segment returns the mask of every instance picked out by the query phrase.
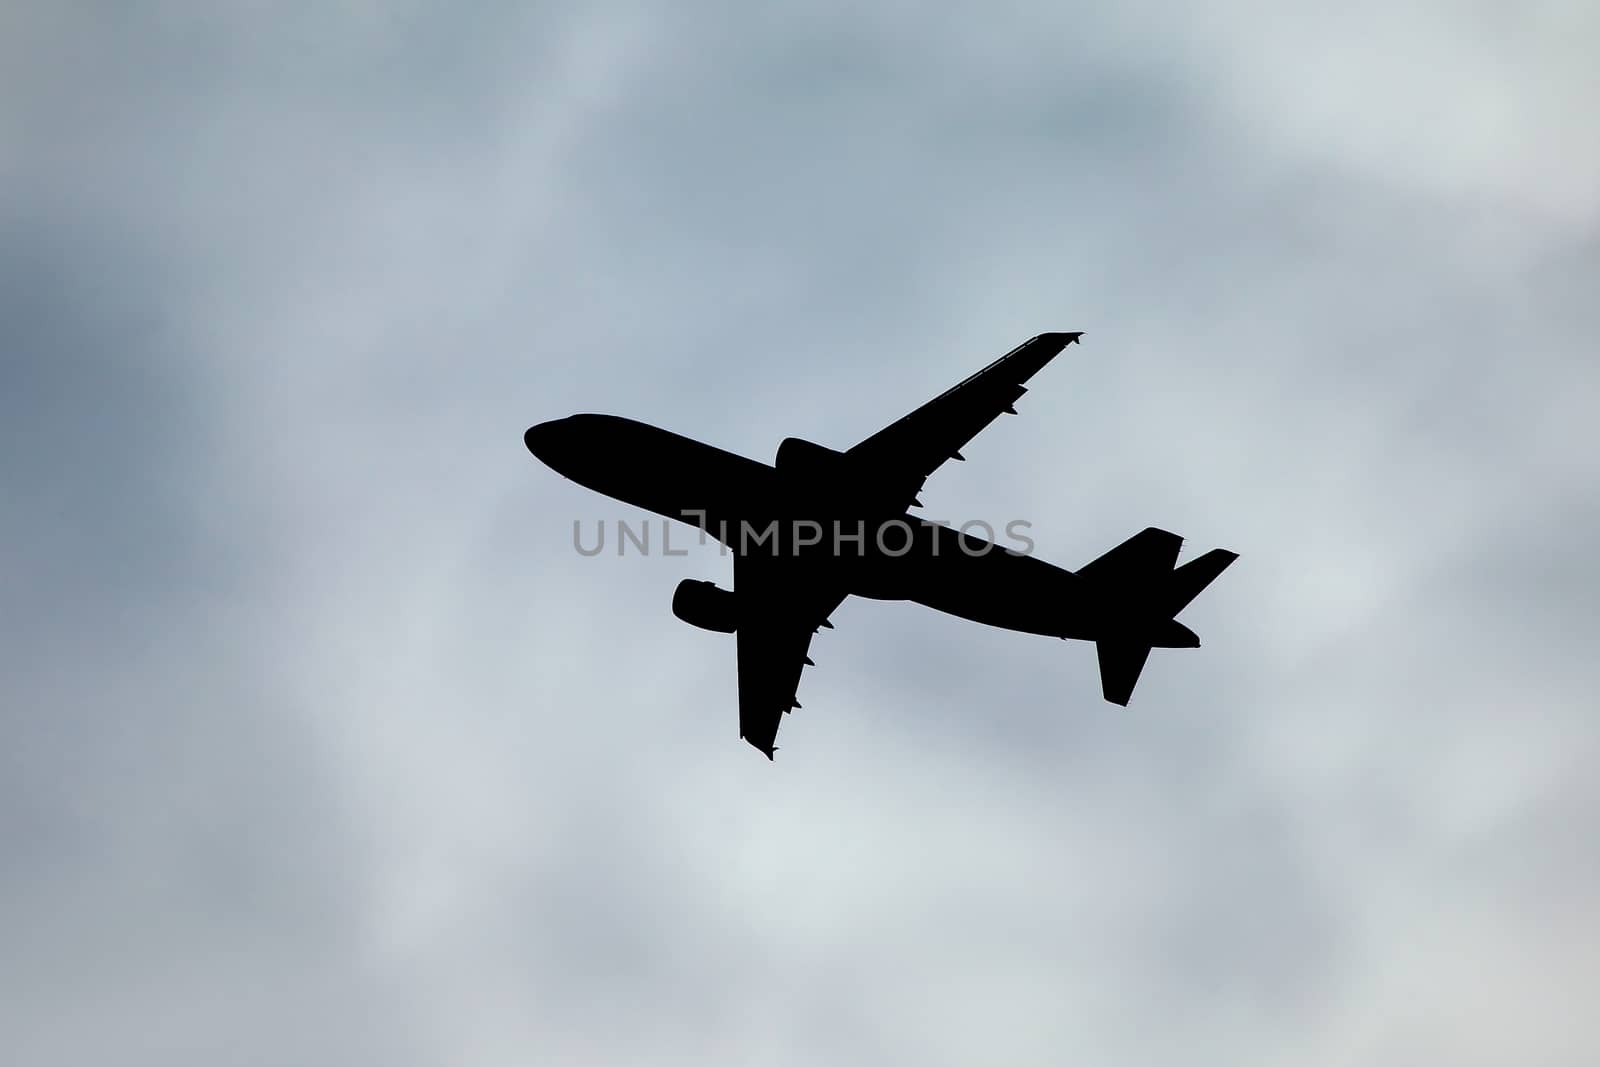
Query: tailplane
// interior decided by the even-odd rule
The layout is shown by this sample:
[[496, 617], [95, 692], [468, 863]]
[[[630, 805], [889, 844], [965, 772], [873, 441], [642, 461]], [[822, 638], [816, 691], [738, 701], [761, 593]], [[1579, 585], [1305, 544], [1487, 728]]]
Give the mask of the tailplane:
[[1199, 637], [1174, 618], [1237, 558], [1237, 553], [1215, 548], [1179, 567], [1174, 567], [1182, 541], [1178, 535], [1152, 527], [1139, 533], [1080, 569], [1079, 576], [1098, 586], [1106, 613], [1105, 635], [1095, 642], [1104, 698], [1111, 703], [1127, 706], [1152, 647], [1199, 647]]
[[1096, 643], [1096, 648], [1104, 698], [1109, 702], [1126, 707], [1152, 646], [1115, 640], [1102, 640]]

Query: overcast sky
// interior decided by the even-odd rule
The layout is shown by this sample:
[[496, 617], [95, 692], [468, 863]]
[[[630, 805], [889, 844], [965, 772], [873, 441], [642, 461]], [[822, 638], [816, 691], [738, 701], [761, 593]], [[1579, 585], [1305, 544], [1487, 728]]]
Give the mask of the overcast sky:
[[[1600, 1061], [1600, 728], [1596, 724], [1600, 510], [1600, 10], [1588, 2], [1090, 5], [388, 3], [87, 5], [20, 1], [0, 11], [0, 846], [0, 1044], [14, 1065], [1026, 1064], [1586, 1067]], [[1037, 332], [1086, 331], [922, 496], [934, 518], [1029, 519], [1039, 556], [1075, 568], [1148, 524], [1242, 556], [1183, 616], [1205, 647], [1154, 653], [1128, 710], [1101, 701], [1092, 647], [990, 630], [908, 605], [849, 600], [820, 638], [774, 764], [738, 740], [733, 641], [674, 621], [669, 596], [680, 578], [732, 579], [711, 547], [677, 558], [576, 554], [571, 524], [641, 516], [563, 480], [524, 452], [524, 427], [581, 410], [630, 415], [767, 461], [784, 435], [846, 448]]]

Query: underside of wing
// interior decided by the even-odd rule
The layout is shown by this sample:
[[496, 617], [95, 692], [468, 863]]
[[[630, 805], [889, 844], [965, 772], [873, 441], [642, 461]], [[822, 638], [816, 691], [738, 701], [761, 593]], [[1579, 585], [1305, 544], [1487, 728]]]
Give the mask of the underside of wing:
[[1040, 334], [934, 399], [852, 447], [847, 454], [872, 467], [890, 473], [893, 480], [914, 486], [906, 503], [912, 503], [924, 480], [948, 459], [961, 459], [960, 449], [1003, 413], [1014, 413], [1014, 404], [1026, 391], [1024, 383], [1068, 345], [1082, 337], [1080, 332]]
[[776, 748], [775, 739], [783, 715], [800, 706], [796, 693], [804, 667], [810, 663], [808, 655], [811, 640], [818, 628], [831, 625], [827, 618], [845, 597], [844, 591], [801, 559], [752, 555], [735, 559], [735, 591], [740, 599], [740, 616], [737, 637], [740, 736], [771, 759]]

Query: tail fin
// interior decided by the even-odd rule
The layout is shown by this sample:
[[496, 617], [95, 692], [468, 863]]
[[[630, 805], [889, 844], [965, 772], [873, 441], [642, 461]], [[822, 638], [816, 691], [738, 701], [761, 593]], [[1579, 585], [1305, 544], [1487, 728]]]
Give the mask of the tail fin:
[[1078, 573], [1112, 593], [1118, 603], [1107, 620], [1109, 633], [1095, 643], [1105, 700], [1126, 707], [1152, 647], [1197, 647], [1200, 639], [1173, 618], [1239, 557], [1233, 551], [1214, 549], [1174, 569], [1181, 540], [1177, 535], [1153, 527], [1144, 530], [1083, 567]]
[[1169, 579], [1167, 587], [1168, 608], [1172, 616], [1180, 612], [1230, 565], [1238, 558], [1237, 553], [1222, 549], [1214, 549], [1175, 569]]

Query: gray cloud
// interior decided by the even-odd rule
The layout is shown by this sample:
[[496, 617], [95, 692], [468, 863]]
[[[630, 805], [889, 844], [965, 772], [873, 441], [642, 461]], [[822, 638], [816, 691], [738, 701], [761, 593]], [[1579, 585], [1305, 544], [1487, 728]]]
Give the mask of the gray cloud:
[[[1001, 1062], [1590, 1063], [1581, 991], [1594, 986], [1593, 642], [1594, 333], [1599, 164], [1592, 145], [1594, 18], [1584, 6], [1355, 8], [1335, 19], [1228, 4], [1188, 17], [1140, 4], [1106, 13], [1005, 5], [984, 16], [851, 8], [447, 12], [422, 3], [261, 15], [211, 7], [142, 18], [23, 6], [7, 16], [0, 155], [8, 190], [0, 287], [8, 335], [4, 385], [5, 601], [1, 1024], [24, 1062]], [[628, 514], [539, 468], [517, 440], [526, 424], [583, 409], [627, 413], [763, 458], [789, 433], [848, 445], [1034, 332], [1089, 331], [924, 497], [937, 516], [1028, 517], [1042, 555], [1072, 567], [1152, 522], [1244, 557], [1187, 615], [1207, 647], [1153, 660], [1132, 710], [1101, 705], [1087, 648], [983, 630], [899, 605], [848, 602], [822, 640], [776, 765], [736, 742], [731, 645], [670, 619], [672, 584], [730, 570], [708, 547], [685, 559], [577, 558], [570, 521]]]

